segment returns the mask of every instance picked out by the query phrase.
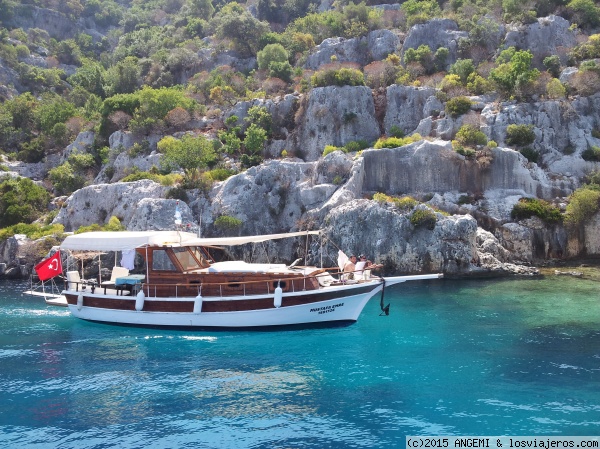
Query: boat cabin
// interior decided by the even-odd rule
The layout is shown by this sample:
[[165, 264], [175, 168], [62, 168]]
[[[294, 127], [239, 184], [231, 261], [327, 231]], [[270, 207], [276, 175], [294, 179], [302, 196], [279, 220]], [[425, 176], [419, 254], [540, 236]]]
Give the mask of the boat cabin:
[[203, 296], [230, 296], [262, 294], [272, 294], [278, 286], [285, 292], [313, 290], [320, 288], [315, 276], [325, 271], [314, 267], [291, 269], [284, 264], [254, 264], [241, 261], [221, 262], [212, 262], [205, 248], [198, 246], [146, 246], [135, 250], [144, 260], [147, 268], [146, 279], [142, 288], [151, 296], [160, 297], [173, 295], [173, 289], [177, 288], [177, 296], [193, 296], [199, 294]]

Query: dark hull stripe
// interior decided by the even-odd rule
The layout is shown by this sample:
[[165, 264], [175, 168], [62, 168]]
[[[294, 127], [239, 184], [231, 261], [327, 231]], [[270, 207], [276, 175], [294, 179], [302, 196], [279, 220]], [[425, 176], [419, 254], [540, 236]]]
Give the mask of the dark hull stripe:
[[[230, 299], [203, 301], [202, 308], [202, 313], [219, 312], [229, 312], [274, 309], [274, 300], [272, 296], [253, 299]], [[281, 307], [287, 307], [322, 302], [370, 292], [379, 286], [379, 284], [369, 284], [364, 286], [344, 290], [318, 291], [300, 296], [283, 297]], [[194, 297], [184, 300], [166, 301], [161, 299], [145, 298], [143, 312], [172, 312], [189, 313], [193, 312]], [[93, 297], [83, 295], [83, 306], [108, 309], [135, 311], [136, 297], [121, 298]], [[78, 294], [64, 292], [68, 304], [77, 305]]]
[[346, 327], [356, 322], [356, 320], [341, 320], [294, 324], [289, 324], [262, 326], [233, 327], [221, 326], [183, 326], [142, 324], [110, 322], [87, 319], [83, 320], [101, 324], [124, 327], [131, 327], [157, 329], [187, 330], [202, 331], [233, 331], [237, 330], [242, 331], [274, 331], [291, 330], [314, 329], [327, 328]]

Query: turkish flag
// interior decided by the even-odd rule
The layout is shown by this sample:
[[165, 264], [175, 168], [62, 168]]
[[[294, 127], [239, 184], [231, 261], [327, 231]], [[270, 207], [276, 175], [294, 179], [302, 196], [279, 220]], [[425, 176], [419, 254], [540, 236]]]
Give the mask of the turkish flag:
[[52, 278], [63, 272], [61, 260], [60, 255], [60, 251], [57, 251], [50, 257], [37, 264], [34, 268], [40, 280], [44, 281]]

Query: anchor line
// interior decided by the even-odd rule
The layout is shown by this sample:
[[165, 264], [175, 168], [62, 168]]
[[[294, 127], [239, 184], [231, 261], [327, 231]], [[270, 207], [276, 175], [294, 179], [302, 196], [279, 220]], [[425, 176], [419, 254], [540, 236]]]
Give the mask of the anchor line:
[[383, 284], [382, 287], [380, 303], [381, 311], [382, 311], [379, 316], [384, 316], [382, 315], [388, 316], [389, 314], [390, 303], [389, 303], [385, 306], [384, 306], [385, 286], [385, 278], [381, 277], [380, 278]]

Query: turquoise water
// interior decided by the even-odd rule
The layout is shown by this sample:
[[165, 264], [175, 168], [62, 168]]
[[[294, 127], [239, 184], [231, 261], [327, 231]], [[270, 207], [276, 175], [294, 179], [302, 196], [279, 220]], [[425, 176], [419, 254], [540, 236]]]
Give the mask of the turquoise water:
[[379, 300], [369, 302], [358, 322], [348, 327], [264, 332], [201, 332], [140, 329], [89, 323], [71, 317], [65, 308], [46, 306], [41, 300], [20, 295], [26, 284], [0, 280], [0, 448], [404, 448], [405, 435], [600, 435], [600, 283], [582, 279], [553, 277], [533, 280], [459, 281], [439, 280], [397, 285], [386, 290], [386, 301], [391, 303], [390, 316], [379, 316]]

